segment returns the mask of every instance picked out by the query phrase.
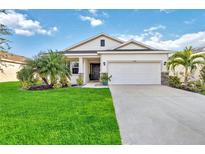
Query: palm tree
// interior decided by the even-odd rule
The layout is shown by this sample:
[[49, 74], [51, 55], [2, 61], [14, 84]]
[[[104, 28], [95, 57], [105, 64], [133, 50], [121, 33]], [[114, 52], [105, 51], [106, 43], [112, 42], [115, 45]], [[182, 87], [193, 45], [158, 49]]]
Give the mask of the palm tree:
[[44, 65], [41, 58], [42, 56], [40, 55], [44, 53], [39, 53], [38, 55], [33, 58], [35, 59], [31, 59], [27, 61], [27, 66], [28, 66], [32, 67], [33, 71], [33, 74], [37, 75], [42, 79], [45, 84], [49, 86], [48, 77], [47, 79], [47, 74], [43, 72], [46, 72], [41, 69], [43, 68], [45, 64]]
[[57, 52], [58, 51], [49, 50], [48, 53], [41, 53], [36, 56], [33, 60], [29, 60], [27, 63], [27, 67], [32, 68], [32, 74], [35, 75], [39, 76], [44, 82], [47, 86], [52, 87], [53, 87], [55, 83], [59, 80], [65, 80], [65, 78], [70, 79], [70, 74], [69, 63], [65, 56]]
[[48, 77], [50, 81], [50, 85], [53, 86], [56, 82], [59, 79], [64, 76], [70, 77], [70, 74], [68, 66], [68, 62], [65, 57], [64, 55], [60, 54], [59, 53], [55, 51], [49, 50], [49, 52], [45, 54], [41, 54], [39, 59], [38, 60], [38, 72], [44, 79], [48, 80]]
[[194, 71], [197, 67], [197, 65], [204, 65], [205, 57], [205, 55], [203, 54], [197, 54], [199, 53], [194, 54], [192, 51], [192, 47], [190, 46], [191, 47], [186, 47], [183, 51], [179, 51], [173, 54], [169, 59], [167, 63], [167, 69], [169, 70], [171, 69], [175, 71], [175, 68], [180, 65], [184, 67], [184, 85], [187, 86], [188, 78], [190, 74], [194, 72]]

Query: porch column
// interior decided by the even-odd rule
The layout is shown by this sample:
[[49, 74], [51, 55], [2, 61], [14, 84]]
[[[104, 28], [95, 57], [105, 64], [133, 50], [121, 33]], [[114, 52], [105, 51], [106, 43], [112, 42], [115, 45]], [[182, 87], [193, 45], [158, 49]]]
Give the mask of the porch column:
[[79, 57], [79, 73], [78, 71], [79, 77], [82, 77], [83, 79], [83, 83], [84, 81], [84, 59], [81, 57]]
[[88, 63], [88, 59], [84, 58], [83, 62], [84, 60], [84, 72], [83, 70], [84, 74], [84, 83], [86, 84], [89, 80], [89, 72]]
[[84, 72], [84, 67], [83, 58], [81, 57], [79, 57], [79, 74], [83, 74]]

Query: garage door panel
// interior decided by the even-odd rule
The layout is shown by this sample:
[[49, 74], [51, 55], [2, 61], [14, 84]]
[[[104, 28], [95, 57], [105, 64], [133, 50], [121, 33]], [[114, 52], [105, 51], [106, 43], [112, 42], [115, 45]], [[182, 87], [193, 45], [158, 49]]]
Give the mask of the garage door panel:
[[119, 62], [115, 63], [109, 63], [108, 67], [108, 71], [110, 75], [112, 75], [111, 81], [110, 84], [160, 84], [161, 82], [161, 67], [159, 62], [151, 63], [142, 62], [138, 63], [132, 63], [124, 62], [122, 63]]

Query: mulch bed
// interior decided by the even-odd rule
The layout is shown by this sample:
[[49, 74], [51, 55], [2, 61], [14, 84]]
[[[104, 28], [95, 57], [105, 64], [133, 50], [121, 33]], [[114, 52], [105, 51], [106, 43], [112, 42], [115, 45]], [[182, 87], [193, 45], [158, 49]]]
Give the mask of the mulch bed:
[[29, 90], [44, 90], [53, 89], [52, 86], [48, 85], [36, 85], [35, 86], [31, 86], [31, 87], [27, 89]]
[[[32, 86], [26, 90], [44, 90], [55, 89], [50, 85], [35, 85], [33, 86]], [[69, 86], [67, 85], [65, 85], [60, 88], [65, 88]]]

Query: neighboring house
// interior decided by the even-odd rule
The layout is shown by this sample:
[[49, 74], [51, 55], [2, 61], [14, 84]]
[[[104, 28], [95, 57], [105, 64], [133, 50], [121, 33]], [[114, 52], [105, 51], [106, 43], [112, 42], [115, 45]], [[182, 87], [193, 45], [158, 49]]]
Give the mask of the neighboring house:
[[204, 47], [196, 48], [193, 49], [193, 53], [205, 53], [205, 45]]
[[25, 57], [16, 55], [9, 53], [1, 51], [0, 50], [0, 55], [1, 59], [0, 64], [0, 82], [14, 81], [18, 81], [17, 77], [16, 76], [16, 72], [18, 72], [21, 68], [24, 64], [25, 65], [26, 58]]
[[[205, 54], [205, 45], [204, 47], [196, 48], [193, 49], [193, 53], [199, 54], [197, 53], [204, 54]], [[196, 70], [193, 76], [194, 79], [200, 79], [200, 73], [202, 66], [199, 66]]]
[[163, 50], [159, 50], [134, 40], [130, 40], [125, 42], [117, 38], [110, 36], [103, 33], [96, 36], [90, 38], [66, 49], [63, 52], [69, 59], [71, 63], [71, 70], [72, 74], [71, 79], [71, 83], [74, 84], [76, 83], [76, 79], [82, 74], [85, 84], [93, 80], [100, 80], [100, 73], [107, 73], [112, 76], [111, 80], [108, 84], [161, 84], [161, 76], [162, 72], [166, 72], [166, 67], [165, 65], [168, 58], [168, 51]]
[[[175, 71], [170, 70], [169, 75], [176, 75], [180, 77], [181, 81], [184, 81], [184, 71], [185, 71], [183, 66], [177, 66], [175, 69]], [[192, 73], [194, 74], [191, 74], [189, 80], [195, 81], [200, 79], [200, 73], [202, 66], [198, 65], [197, 69]], [[194, 54], [203, 54], [201, 53], [205, 54], [205, 47], [202, 47], [198, 48], [194, 48], [193, 51]], [[170, 56], [172, 55], [171, 53]]]

